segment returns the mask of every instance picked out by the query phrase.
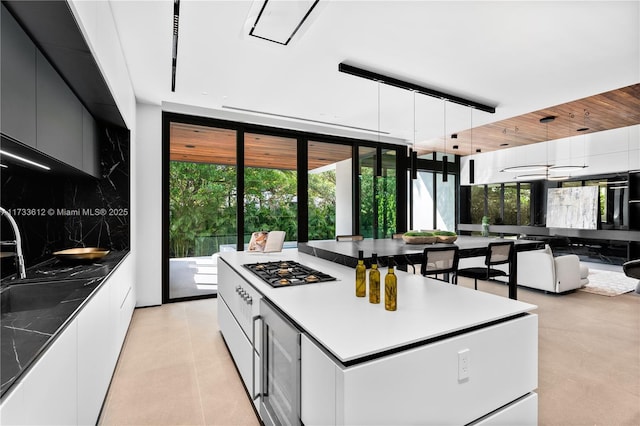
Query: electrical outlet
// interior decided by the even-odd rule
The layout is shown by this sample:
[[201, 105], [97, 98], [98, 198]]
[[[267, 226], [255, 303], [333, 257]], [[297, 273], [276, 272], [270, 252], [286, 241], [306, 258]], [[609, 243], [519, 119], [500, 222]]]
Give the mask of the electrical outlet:
[[470, 349], [466, 349], [458, 351], [458, 381], [465, 381], [469, 379], [470, 373]]

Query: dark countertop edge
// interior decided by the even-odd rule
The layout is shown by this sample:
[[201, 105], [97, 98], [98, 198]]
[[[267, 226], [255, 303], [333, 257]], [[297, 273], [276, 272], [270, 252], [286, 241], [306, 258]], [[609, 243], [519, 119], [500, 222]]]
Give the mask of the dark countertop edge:
[[0, 402], [10, 395], [23, 378], [41, 358], [48, 349], [66, 329], [71, 322], [75, 319], [80, 312], [86, 305], [90, 299], [92, 299], [97, 292], [118, 268], [130, 254], [131, 250], [121, 250], [125, 253], [115, 266], [111, 269], [107, 275], [102, 278], [95, 288], [80, 304], [36, 352], [31, 360], [26, 367], [21, 370], [15, 377], [13, 381], [0, 395]]

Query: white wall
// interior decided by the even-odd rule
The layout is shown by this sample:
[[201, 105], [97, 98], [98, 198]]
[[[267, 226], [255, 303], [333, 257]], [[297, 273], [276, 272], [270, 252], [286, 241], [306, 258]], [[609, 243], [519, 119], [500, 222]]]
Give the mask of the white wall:
[[512, 182], [516, 181], [515, 177], [520, 173], [508, 173], [498, 171], [506, 167], [530, 163], [546, 164], [548, 159], [549, 164], [560, 164], [587, 165], [587, 167], [569, 175], [574, 176], [581, 176], [623, 172], [640, 169], [640, 125], [633, 126], [556, 140], [545, 143], [541, 143], [468, 156], [461, 158], [461, 185], [469, 185], [469, 159], [475, 158], [475, 184], [482, 184]]
[[347, 159], [340, 162], [336, 163], [336, 235], [349, 235], [353, 234], [352, 225], [352, 210], [353, 206], [352, 195], [353, 191], [352, 178], [352, 159]]
[[132, 250], [136, 255], [136, 286], [137, 306], [147, 306], [158, 305], [162, 303], [162, 278], [161, 274], [162, 264], [162, 111], [161, 106], [137, 103], [136, 112], [136, 121], [135, 144], [132, 144], [132, 155], [131, 181], [132, 189]]

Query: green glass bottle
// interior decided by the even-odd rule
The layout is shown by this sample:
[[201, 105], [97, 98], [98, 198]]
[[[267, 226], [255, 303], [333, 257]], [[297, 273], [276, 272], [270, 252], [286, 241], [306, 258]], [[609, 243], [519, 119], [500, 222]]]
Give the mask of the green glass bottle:
[[357, 297], [365, 297], [366, 293], [366, 268], [364, 264], [363, 253], [362, 249], [358, 253], [358, 263], [355, 270], [356, 274], [356, 286], [355, 288]]
[[380, 272], [377, 265], [377, 254], [373, 252], [372, 257], [372, 263], [371, 268], [369, 272], [369, 299], [370, 303], [380, 303]]
[[394, 273], [394, 259], [390, 257], [388, 267], [388, 271], [385, 277], [385, 309], [391, 311], [395, 311], [397, 308], [397, 278]]

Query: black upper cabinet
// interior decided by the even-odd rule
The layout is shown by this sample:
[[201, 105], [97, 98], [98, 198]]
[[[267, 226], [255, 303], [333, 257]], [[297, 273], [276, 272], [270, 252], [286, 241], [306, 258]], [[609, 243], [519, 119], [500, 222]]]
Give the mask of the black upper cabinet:
[[83, 163], [82, 170], [95, 177], [100, 177], [100, 170], [98, 132], [96, 122], [87, 109], [83, 107], [82, 110], [82, 130], [83, 136], [82, 141]]
[[37, 135], [37, 141], [36, 148], [41, 151], [74, 167], [83, 170], [83, 124], [82, 105], [70, 89], [41, 53], [37, 52]]
[[1, 115], [0, 120], [2, 133], [11, 137], [31, 147], [36, 147], [36, 47], [4, 6], [1, 5], [1, 70], [0, 74], [1, 80], [0, 92], [1, 96]]
[[96, 177], [100, 176], [97, 125], [94, 119], [57, 71], [36, 46], [10, 12], [2, 4], [1, 11], [1, 88], [1, 128], [2, 134], [76, 169]]

